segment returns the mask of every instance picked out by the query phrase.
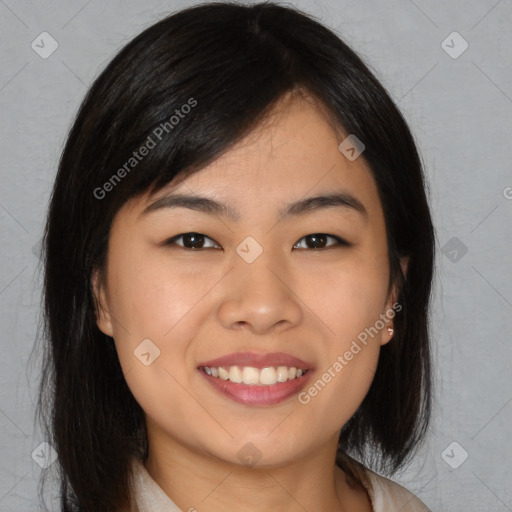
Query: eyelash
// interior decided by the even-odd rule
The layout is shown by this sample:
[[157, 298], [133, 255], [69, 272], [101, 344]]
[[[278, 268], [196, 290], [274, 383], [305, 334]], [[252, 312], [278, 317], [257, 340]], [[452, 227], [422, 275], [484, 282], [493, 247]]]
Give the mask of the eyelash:
[[[327, 245], [326, 247], [318, 249], [310, 248], [304, 248], [309, 250], [318, 251], [325, 250], [331, 247], [336, 247], [336, 245], [348, 247], [353, 245], [340, 237], [335, 235], [324, 233], [312, 233], [299, 239], [299, 241], [294, 244], [294, 247], [302, 240], [313, 236], [324, 235], [328, 238], [336, 240], [338, 244]], [[195, 235], [200, 236], [213, 241], [219, 245], [215, 240], [203, 234], [195, 232], [187, 232], [172, 237], [164, 242], [165, 246], [177, 245], [185, 250], [190, 251], [199, 251], [213, 248], [215, 247], [197, 248], [195, 249], [187, 248], [176, 243], [177, 240], [187, 235]], [[303, 251], [304, 249], [298, 249]]]

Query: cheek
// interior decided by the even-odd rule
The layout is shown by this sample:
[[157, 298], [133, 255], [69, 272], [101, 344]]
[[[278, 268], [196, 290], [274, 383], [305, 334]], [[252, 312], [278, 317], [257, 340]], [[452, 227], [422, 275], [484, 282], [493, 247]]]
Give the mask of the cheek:
[[169, 259], [164, 253], [135, 251], [118, 251], [111, 260], [117, 263], [109, 271], [109, 290], [112, 296], [111, 307], [116, 318], [123, 327], [118, 326], [114, 333], [116, 348], [127, 383], [136, 399], [147, 413], [154, 418], [160, 415], [168, 419], [173, 416], [183, 418], [197, 413], [199, 423], [204, 412], [199, 406], [194, 414], [190, 402], [190, 396], [183, 390], [190, 388], [190, 379], [195, 369], [191, 362], [191, 352], [194, 348], [194, 343], [212, 308], [211, 297], [208, 293], [222, 277], [223, 269], [219, 268], [217, 272], [211, 265], [183, 265], [169, 264]]
[[311, 430], [326, 431], [334, 434], [352, 417], [364, 399], [371, 385], [378, 360], [378, 350], [364, 348], [357, 354], [353, 355], [353, 359], [349, 361], [340, 354], [340, 359], [334, 359], [322, 370], [299, 397], [299, 401], [306, 409], [311, 407], [308, 417], [315, 424]]
[[321, 267], [308, 273], [308, 277], [303, 284], [304, 295], [304, 302], [315, 312], [332, 339], [338, 340], [340, 347], [344, 346], [348, 341], [355, 338], [367, 328], [374, 325], [383, 311], [387, 299], [388, 277], [387, 262], [361, 252], [355, 253], [327, 270]]
[[109, 293], [111, 300], [109, 305], [115, 320], [114, 338], [117, 352], [128, 385], [138, 402], [147, 412], [156, 403], [161, 403], [169, 412], [174, 407], [183, 406], [179, 400], [175, 403], [168, 398], [172, 395], [180, 397], [179, 382], [186, 386], [186, 381], [189, 377], [186, 366], [187, 348], [201, 325], [201, 299], [205, 294], [206, 283], [200, 284], [197, 278], [185, 275], [171, 266], [145, 255], [139, 256], [135, 251], [124, 257], [117, 257], [115, 267], [109, 268]]
[[116, 266], [110, 269], [109, 289], [112, 293], [112, 310], [117, 319], [125, 325], [126, 329], [134, 336], [142, 339], [146, 337], [153, 338], [163, 341], [182, 329], [183, 320], [198, 306], [208, 289], [210, 281], [215, 282], [212, 272], [189, 272], [183, 265], [178, 266], [156, 252], [139, 253], [128, 253], [123, 257], [118, 257]]
[[299, 402], [307, 408], [311, 407], [309, 416], [317, 428], [327, 430], [334, 433], [352, 417], [364, 399], [372, 383], [380, 354], [380, 344], [377, 337], [368, 334], [368, 328], [375, 323], [374, 316], [379, 314], [378, 308], [363, 294], [360, 298], [351, 294], [347, 301], [338, 303], [340, 309], [333, 310], [330, 323], [335, 333], [326, 339], [321, 362], [310, 385], [299, 396]]
[[190, 388], [190, 376], [191, 368], [187, 367], [187, 351], [201, 324], [201, 299], [205, 294], [208, 285], [196, 276], [186, 275], [161, 260], [132, 252], [125, 258], [117, 258], [117, 264], [109, 274], [113, 313], [118, 321], [114, 336], [117, 351], [127, 384], [135, 398], [147, 415], [163, 426], [177, 423], [176, 430], [180, 429], [183, 422], [175, 420], [190, 418], [200, 424], [204, 412], [200, 407], [194, 408], [186, 389]]
[[312, 382], [300, 399], [301, 403], [306, 407], [311, 407], [315, 411], [311, 418], [322, 418], [333, 432], [348, 421], [355, 412], [365, 397], [371, 385], [377, 365], [380, 351], [380, 329], [375, 330], [375, 326], [379, 319], [386, 301], [388, 280], [387, 261], [382, 259], [377, 251], [355, 254], [327, 274], [318, 271], [316, 276], [310, 275], [308, 296], [313, 309], [321, 320], [322, 328], [326, 334], [321, 366]]

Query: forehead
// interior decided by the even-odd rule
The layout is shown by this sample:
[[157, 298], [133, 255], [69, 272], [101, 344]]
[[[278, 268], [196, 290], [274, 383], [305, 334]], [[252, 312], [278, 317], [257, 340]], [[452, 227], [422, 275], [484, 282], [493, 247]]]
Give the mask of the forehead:
[[[302, 176], [317, 174], [322, 165], [329, 161], [331, 165], [339, 161], [338, 139], [342, 139], [342, 134], [329, 119], [324, 107], [316, 100], [308, 96], [288, 94], [280, 100], [261, 122], [246, 136], [208, 166], [208, 170], [233, 178], [240, 177], [263, 177], [265, 181], [273, 176], [277, 179], [283, 176], [296, 180]], [[208, 179], [204, 172], [197, 180]]]
[[283, 206], [304, 197], [343, 190], [359, 199], [370, 213], [379, 214], [380, 206], [376, 185], [369, 167], [362, 157], [349, 161], [338, 147], [347, 135], [330, 121], [324, 108], [316, 101], [307, 97], [290, 95], [280, 100], [269, 114], [258, 126], [209, 165], [186, 178], [169, 184], [152, 195], [146, 194], [138, 204], [138, 208], [143, 210], [156, 201], [172, 193], [209, 195], [229, 204], [243, 217], [243, 209], [256, 206], [267, 210], [275, 205], [281, 211]]

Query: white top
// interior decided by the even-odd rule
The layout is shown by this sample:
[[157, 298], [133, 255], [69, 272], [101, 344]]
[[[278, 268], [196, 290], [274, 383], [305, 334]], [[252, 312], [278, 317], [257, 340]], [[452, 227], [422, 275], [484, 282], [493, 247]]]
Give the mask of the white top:
[[[357, 472], [370, 497], [374, 512], [432, 512], [427, 506], [408, 490], [394, 482], [360, 465]], [[132, 488], [136, 504], [135, 512], [187, 512], [181, 510], [167, 495], [151, 476], [142, 463], [134, 458], [134, 466]]]

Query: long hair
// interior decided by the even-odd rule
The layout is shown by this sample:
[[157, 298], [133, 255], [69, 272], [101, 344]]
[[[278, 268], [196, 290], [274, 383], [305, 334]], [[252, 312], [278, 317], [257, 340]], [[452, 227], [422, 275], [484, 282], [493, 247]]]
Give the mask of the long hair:
[[[339, 452], [353, 455], [373, 468], [390, 474], [404, 463], [425, 436], [430, 416], [432, 392], [429, 340], [429, 304], [434, 263], [434, 233], [425, 191], [426, 186], [421, 162], [408, 125], [384, 88], [361, 59], [337, 35], [308, 14], [270, 2], [246, 6], [232, 3], [211, 3], [192, 7], [170, 15], [148, 28], [121, 49], [90, 87], [75, 118], [61, 157], [49, 208], [44, 239], [44, 292], [45, 346], [38, 410], [48, 440], [57, 453], [62, 512], [100, 512], [128, 508], [130, 459], [147, 457], [148, 449], [143, 411], [127, 387], [113, 342], [97, 328], [91, 274], [104, 266], [112, 220], [127, 200], [147, 191], [156, 191], [177, 177], [184, 178], [211, 163], [257, 126], [285, 93], [300, 88], [312, 95], [345, 133], [355, 134], [365, 145], [364, 157], [376, 182], [385, 218], [392, 281], [399, 285], [402, 310], [396, 317], [394, 340], [382, 347], [374, 380], [361, 406], [340, 432]], [[132, 155], [151, 138], [156, 143], [158, 132], [163, 136], [142, 160]], [[406, 279], [403, 275], [398, 261], [404, 256], [410, 257]]]

